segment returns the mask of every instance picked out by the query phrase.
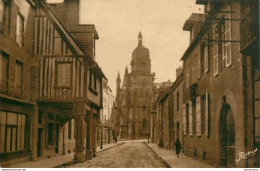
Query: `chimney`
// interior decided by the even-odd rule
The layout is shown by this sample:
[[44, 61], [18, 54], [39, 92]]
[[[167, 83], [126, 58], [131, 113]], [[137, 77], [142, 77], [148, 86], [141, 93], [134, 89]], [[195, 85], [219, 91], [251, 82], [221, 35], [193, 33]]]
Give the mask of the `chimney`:
[[64, 25], [78, 25], [79, 23], [79, 6], [80, 0], [64, 0], [64, 2], [62, 3], [58, 3], [52, 4], [54, 3], [49, 4], [51, 9]]
[[176, 69], [176, 79], [180, 76], [183, 71], [183, 67], [182, 66], [178, 66], [180, 67]]
[[65, 17], [65, 21], [67, 25], [78, 25], [79, 23], [79, 16], [80, 10], [79, 6], [80, 0], [64, 0], [64, 7]]

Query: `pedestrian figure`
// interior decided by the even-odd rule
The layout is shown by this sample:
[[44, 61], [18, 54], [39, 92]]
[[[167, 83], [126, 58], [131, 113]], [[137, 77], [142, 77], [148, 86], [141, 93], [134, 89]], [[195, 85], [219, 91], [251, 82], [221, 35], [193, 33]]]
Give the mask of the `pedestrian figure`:
[[162, 140], [161, 138], [159, 141], [158, 147], [159, 145], [159, 148], [162, 148], [163, 145]]
[[175, 141], [176, 152], [178, 159], [179, 157], [180, 150], [181, 148], [181, 144], [179, 140], [179, 139], [178, 137], [176, 143]]
[[117, 143], [117, 137], [115, 137], [115, 143]]

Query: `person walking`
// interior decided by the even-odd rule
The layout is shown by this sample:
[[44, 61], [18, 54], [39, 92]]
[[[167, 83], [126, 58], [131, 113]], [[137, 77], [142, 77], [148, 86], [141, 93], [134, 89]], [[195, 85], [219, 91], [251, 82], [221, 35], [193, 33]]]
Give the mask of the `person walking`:
[[176, 152], [178, 159], [179, 157], [180, 150], [181, 148], [181, 144], [179, 140], [179, 139], [178, 137], [176, 143], [175, 141]]

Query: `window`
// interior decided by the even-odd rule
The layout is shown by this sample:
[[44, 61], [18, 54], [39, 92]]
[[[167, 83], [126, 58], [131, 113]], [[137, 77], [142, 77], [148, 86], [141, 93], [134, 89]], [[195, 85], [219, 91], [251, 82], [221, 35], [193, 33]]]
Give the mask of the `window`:
[[68, 62], [66, 63], [57, 63], [57, 87], [71, 87], [72, 81], [72, 63]]
[[0, 1], [0, 30], [2, 30], [9, 34], [10, 32], [10, 20], [11, 12], [10, 8], [11, 10], [11, 5], [10, 1]]
[[20, 151], [24, 150], [25, 132], [25, 122], [26, 118], [24, 114], [15, 113], [3, 111], [0, 111], [0, 124], [1, 134], [0, 142], [1, 146], [0, 147], [0, 153], [2, 153]]
[[192, 100], [192, 131], [194, 135], [196, 132], [196, 100], [194, 100], [196, 99]]
[[16, 41], [21, 48], [23, 46], [23, 42], [24, 26], [24, 19], [19, 13], [17, 16], [16, 31]]
[[38, 115], [38, 123], [41, 124], [42, 124], [43, 116], [43, 111], [41, 110], [39, 110]]
[[97, 81], [96, 74], [91, 70], [90, 69], [90, 73], [89, 78], [90, 76], [89, 83], [90, 87], [93, 91], [93, 89], [96, 90], [97, 86], [97, 84], [96, 79]]
[[206, 116], [206, 96], [205, 95], [201, 97], [201, 133], [204, 134], [206, 129], [205, 130], [206, 123], [205, 125], [206, 119], [205, 121], [206, 117], [205, 114]]
[[186, 104], [186, 124], [187, 122], [186, 127], [187, 133], [191, 133], [190, 127], [191, 123], [190, 120], [191, 122], [190, 114], [190, 110], [191, 112], [190, 107], [190, 103], [188, 104]]
[[[216, 41], [214, 41], [212, 47], [213, 45], [213, 66], [214, 76], [217, 76], [218, 74], [218, 42]], [[217, 24], [214, 24], [213, 27], [213, 40], [218, 40], [218, 31]]]
[[208, 47], [210, 46], [205, 45], [204, 48], [204, 72], [207, 73], [209, 69], [208, 60]]
[[68, 124], [68, 139], [71, 139], [72, 130], [72, 126], [71, 119]]
[[200, 61], [200, 57], [198, 53], [195, 53], [195, 57], [196, 67], [196, 75], [197, 79], [199, 79], [201, 75], [201, 70]]
[[187, 129], [188, 131], [187, 126], [188, 125], [187, 118], [187, 111], [186, 104], [183, 104], [183, 132], [185, 136], [187, 133]]
[[48, 123], [48, 145], [53, 145], [54, 144], [53, 139], [53, 137], [54, 133], [53, 135], [54, 130], [54, 128], [53, 130], [54, 124], [52, 123]]
[[21, 62], [17, 61], [16, 60], [15, 71], [15, 86], [18, 88], [22, 88], [22, 84], [23, 70], [23, 64]]
[[177, 91], [177, 111], [179, 111], [179, 91]]
[[3, 83], [7, 83], [8, 79], [9, 65], [9, 55], [5, 54], [7, 53], [1, 52], [0, 55], [0, 82]]
[[63, 49], [62, 48], [62, 39], [56, 30], [54, 32], [54, 53], [57, 54], [62, 54]]
[[192, 74], [191, 72], [192, 76], [192, 80], [191, 83], [195, 82], [196, 74], [196, 57], [194, 54], [191, 59], [192, 59]]
[[222, 42], [223, 40], [222, 46], [222, 50], [224, 65], [227, 67], [231, 65], [231, 41], [230, 43], [231, 39], [231, 22], [230, 18], [231, 20], [230, 6], [228, 6], [226, 10], [228, 12], [223, 15], [225, 16], [224, 21], [223, 27], [224, 33], [222, 35]]

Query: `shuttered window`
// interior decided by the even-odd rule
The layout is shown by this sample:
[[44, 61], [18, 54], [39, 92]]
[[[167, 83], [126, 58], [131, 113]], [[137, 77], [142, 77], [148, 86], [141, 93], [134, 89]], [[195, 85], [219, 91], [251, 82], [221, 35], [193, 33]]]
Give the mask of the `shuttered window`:
[[196, 98], [196, 132], [197, 136], [201, 136], [201, 103], [200, 96], [199, 96], [197, 97]]
[[222, 46], [223, 60], [226, 67], [230, 66], [231, 64], [231, 41], [230, 43], [231, 39], [231, 22], [230, 18], [231, 20], [230, 6], [228, 6], [226, 10], [228, 12], [224, 14], [224, 24], [225, 22], [224, 26], [223, 31], [224, 29], [224, 34], [222, 34], [222, 42], [223, 40]]
[[70, 87], [72, 83], [72, 63], [58, 63], [57, 66], [57, 86], [60, 87]]

